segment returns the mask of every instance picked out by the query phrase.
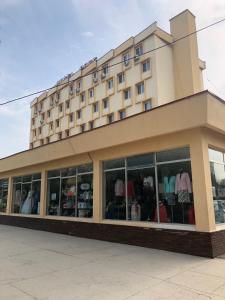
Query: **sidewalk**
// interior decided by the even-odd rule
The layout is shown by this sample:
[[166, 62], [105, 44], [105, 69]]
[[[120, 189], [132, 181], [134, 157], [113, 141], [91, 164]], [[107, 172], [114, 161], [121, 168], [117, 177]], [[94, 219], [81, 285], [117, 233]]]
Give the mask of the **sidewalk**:
[[172, 299], [220, 300], [225, 299], [225, 260], [221, 258], [209, 259], [144, 248], [85, 239], [50, 233], [0, 225], [0, 300], [23, 300], [37, 299], [68, 300], [72, 299], [76, 300], [85, 299], [107, 300], [111, 299], [116, 300], [127, 299], [131, 300]]

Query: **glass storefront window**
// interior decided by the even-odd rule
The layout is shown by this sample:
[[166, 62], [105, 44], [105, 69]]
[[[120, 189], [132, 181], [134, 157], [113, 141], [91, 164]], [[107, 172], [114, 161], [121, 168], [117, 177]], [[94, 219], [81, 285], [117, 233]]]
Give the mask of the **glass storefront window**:
[[13, 190], [12, 209], [12, 213], [27, 214], [39, 214], [40, 212], [40, 201], [41, 179], [41, 174], [35, 174], [33, 175], [29, 175], [18, 177], [13, 178]]
[[47, 214], [52, 215], [72, 217], [92, 217], [93, 213], [93, 168], [91, 164], [87, 164], [76, 167], [66, 168], [59, 170], [48, 171], [48, 184], [47, 207]]
[[155, 153], [141, 155], [104, 162], [104, 215], [106, 219], [112, 219], [138, 221], [144, 221], [168, 223], [195, 224], [194, 206], [193, 201], [191, 168], [189, 148], [176, 149]]
[[5, 213], [6, 211], [7, 204], [8, 190], [8, 181], [7, 179], [3, 179], [1, 180], [0, 181], [0, 212]]
[[223, 161], [224, 153], [210, 149], [209, 148], [210, 167], [211, 172], [212, 190], [213, 199], [215, 216], [215, 220], [216, 224], [225, 223], [225, 164]]

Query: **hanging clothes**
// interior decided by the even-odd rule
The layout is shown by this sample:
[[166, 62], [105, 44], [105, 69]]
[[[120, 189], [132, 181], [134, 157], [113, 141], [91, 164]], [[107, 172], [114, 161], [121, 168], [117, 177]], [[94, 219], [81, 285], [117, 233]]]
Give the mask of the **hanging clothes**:
[[195, 222], [195, 217], [194, 206], [193, 205], [189, 208], [188, 213], [188, 222], [189, 224], [193, 224], [194, 226]]
[[132, 203], [131, 210], [131, 220], [136, 221], [140, 221], [141, 219], [141, 208], [139, 204], [138, 203], [134, 203], [133, 205]]
[[143, 185], [144, 187], [148, 187], [152, 189], [154, 188], [154, 180], [152, 176], [147, 176], [149, 177], [145, 177], [143, 180]]
[[188, 191], [188, 193], [191, 193], [192, 191], [191, 187], [191, 183], [189, 175], [187, 172], [182, 172], [184, 173], [180, 173], [176, 175], [175, 192], [177, 195], [179, 191]]
[[175, 193], [176, 177], [174, 176], [169, 176], [171, 177], [165, 176], [163, 179], [163, 187], [164, 193]]
[[118, 179], [117, 180], [115, 184], [115, 196], [120, 196], [118, 197], [124, 196], [124, 184], [122, 180]]
[[[162, 223], [167, 223], [168, 221], [167, 211], [165, 205], [161, 202], [159, 205], [159, 221]], [[156, 208], [155, 213], [154, 221], [157, 222], [157, 210]]]

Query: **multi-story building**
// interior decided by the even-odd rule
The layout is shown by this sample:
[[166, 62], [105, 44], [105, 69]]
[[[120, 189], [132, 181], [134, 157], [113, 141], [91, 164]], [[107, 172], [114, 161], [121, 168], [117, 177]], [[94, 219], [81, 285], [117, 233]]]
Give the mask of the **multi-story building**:
[[111, 241], [131, 244], [211, 257], [225, 253], [225, 101], [207, 91], [203, 91], [202, 74], [205, 65], [198, 57], [197, 41], [195, 33], [195, 17], [187, 10], [170, 20], [171, 30], [169, 34], [158, 28], [156, 22], [135, 37], [130, 39], [98, 60], [94, 60], [75, 73], [59, 82], [57, 86], [37, 98], [32, 104], [31, 143], [33, 148], [0, 160], [0, 223]]
[[177, 43], [172, 42], [195, 31], [195, 17], [188, 11], [170, 19], [171, 33], [167, 33], [158, 27], [156, 22], [151, 25], [134, 37], [131, 37], [126, 41], [100, 58], [96, 58], [82, 66], [80, 70], [67, 76], [58, 82], [55, 87], [42, 94], [31, 103], [31, 115], [30, 148], [36, 147], [87, 131], [150, 109], [203, 90], [202, 71], [206, 65], [198, 58], [197, 36], [194, 34]]

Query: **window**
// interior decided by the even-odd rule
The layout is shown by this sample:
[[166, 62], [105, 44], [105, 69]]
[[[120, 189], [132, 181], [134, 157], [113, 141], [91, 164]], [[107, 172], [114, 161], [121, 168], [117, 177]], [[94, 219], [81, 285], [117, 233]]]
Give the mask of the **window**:
[[89, 128], [91, 131], [94, 127], [94, 121], [90, 121], [89, 124]]
[[54, 97], [52, 95], [50, 98], [50, 106], [53, 106], [54, 104]]
[[81, 114], [82, 116], [81, 110], [78, 110], [77, 113], [77, 119], [81, 119]]
[[72, 95], [73, 95], [74, 88], [73, 85], [70, 85], [69, 88], [69, 94]]
[[35, 118], [32, 118], [32, 125], [35, 125]]
[[85, 124], [83, 124], [80, 126], [80, 130], [82, 134], [85, 130]]
[[103, 100], [103, 109], [107, 109], [109, 106], [109, 100], [110, 99], [106, 98], [104, 99]]
[[69, 122], [73, 122], [74, 118], [74, 114], [72, 112], [69, 116]]
[[131, 89], [130, 88], [125, 90], [124, 91], [124, 99], [126, 100], [131, 98]]
[[136, 85], [137, 90], [137, 94], [140, 95], [144, 93], [144, 82], [142, 82]]
[[98, 79], [98, 72], [97, 71], [92, 74], [92, 78], [94, 83], [97, 83]]
[[41, 134], [42, 132], [42, 128], [40, 126], [38, 129], [38, 133]]
[[62, 112], [63, 110], [63, 104], [60, 104], [59, 107], [59, 112]]
[[60, 91], [56, 93], [56, 99], [59, 100], [60, 100]]
[[33, 136], [36, 137], [36, 130], [33, 130]]
[[50, 118], [51, 116], [51, 111], [49, 109], [47, 112], [47, 117]]
[[70, 107], [70, 101], [68, 99], [66, 102], [66, 109], [69, 109]]
[[37, 114], [37, 104], [35, 104], [34, 107], [34, 114]]
[[124, 82], [125, 82], [125, 75], [123, 71], [122, 73], [118, 74], [118, 84], [120, 84]]
[[123, 61], [125, 66], [128, 66], [129, 64], [129, 53], [128, 52], [124, 54], [123, 55]]
[[84, 217], [88, 218], [92, 217], [93, 205], [93, 168], [91, 164], [81, 166], [65, 168], [65, 169], [49, 171], [47, 175], [48, 176], [47, 185], [47, 207], [46, 211], [47, 215], [52, 215], [68, 217]]
[[126, 111], [125, 110], [121, 110], [119, 113], [119, 116], [120, 120], [125, 118], [126, 116]]
[[7, 204], [8, 192], [8, 179], [1, 179], [0, 182], [0, 212], [5, 213], [6, 213]]
[[108, 64], [105, 64], [102, 68], [102, 75], [107, 75], [109, 70]]
[[151, 110], [152, 106], [152, 104], [151, 100], [147, 100], [149, 101], [144, 102], [144, 110], [146, 111]]
[[46, 137], [46, 144], [49, 144], [50, 140], [49, 137]]
[[40, 139], [40, 146], [43, 146], [44, 144], [44, 140], [42, 139]]
[[82, 104], [85, 100], [85, 92], [83, 92], [80, 96], [80, 100]]
[[45, 118], [45, 113], [42, 113], [41, 116], [41, 122], [44, 122]]
[[143, 49], [142, 45], [138, 45], [135, 49], [135, 56], [141, 56], [143, 53]]
[[223, 152], [211, 149], [209, 149], [209, 153], [210, 167], [211, 172], [212, 192], [213, 200], [215, 216], [215, 220], [216, 224], [225, 223], [225, 161], [224, 157], [225, 157]]
[[76, 83], [77, 90], [78, 89], [82, 88], [81, 87], [81, 80], [78, 80]]
[[53, 130], [53, 122], [51, 122], [50, 125], [50, 130]]
[[69, 135], [69, 130], [65, 130], [65, 137], [69, 137], [70, 133]]
[[60, 133], [62, 132], [58, 133], [58, 140], [61, 140], [62, 138], [62, 133]]
[[60, 122], [58, 118], [56, 121], [56, 128], [58, 128], [60, 124]]
[[93, 104], [93, 111], [94, 113], [98, 112], [98, 102], [97, 102]]
[[40, 212], [40, 203], [41, 181], [41, 175], [42, 174], [39, 173], [35, 174], [23, 176], [13, 178], [13, 185], [12, 206], [12, 213], [27, 214], [39, 214]]
[[94, 89], [90, 89], [89, 92], [89, 97], [92, 98], [94, 97]]
[[143, 62], [142, 65], [142, 72], [146, 72], [150, 70], [150, 60], [147, 60]]
[[[189, 148], [183, 148], [170, 151], [164, 151], [170, 153], [168, 158], [173, 157], [175, 160], [156, 162], [156, 156], [162, 157], [161, 153], [151, 153], [124, 158], [103, 162], [103, 189], [104, 193], [103, 197], [104, 201], [103, 206], [105, 219], [112, 219], [138, 221], [145, 221], [165, 223], [195, 224], [192, 188], [191, 182], [192, 180], [190, 159], [188, 154]], [[164, 159], [166, 157], [163, 151]], [[178, 158], [183, 157], [183, 159]]]
[[109, 115], [108, 116], [108, 122], [109, 124], [113, 122], [114, 120], [114, 114], [113, 113]]
[[112, 89], [113, 87], [113, 79], [110, 79], [107, 81], [107, 85], [108, 89]]

